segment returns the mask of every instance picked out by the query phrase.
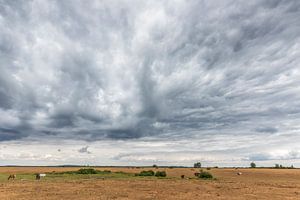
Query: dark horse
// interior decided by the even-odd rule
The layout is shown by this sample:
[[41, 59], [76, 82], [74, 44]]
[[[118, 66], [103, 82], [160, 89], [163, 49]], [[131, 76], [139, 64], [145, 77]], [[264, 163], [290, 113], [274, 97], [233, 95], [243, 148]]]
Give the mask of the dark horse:
[[8, 180], [12, 179], [13, 181], [16, 177], [16, 174], [11, 174], [10, 176], [9, 174]]
[[40, 174], [36, 174], [36, 180], [40, 180], [41, 177]]

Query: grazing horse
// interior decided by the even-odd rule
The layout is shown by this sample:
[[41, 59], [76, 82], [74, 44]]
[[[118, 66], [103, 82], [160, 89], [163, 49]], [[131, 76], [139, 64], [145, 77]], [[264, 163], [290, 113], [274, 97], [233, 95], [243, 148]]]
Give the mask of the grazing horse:
[[36, 180], [40, 180], [41, 177], [40, 174], [36, 174]]
[[10, 176], [9, 174], [8, 180], [12, 179], [13, 181], [16, 177], [16, 174], [11, 174]]

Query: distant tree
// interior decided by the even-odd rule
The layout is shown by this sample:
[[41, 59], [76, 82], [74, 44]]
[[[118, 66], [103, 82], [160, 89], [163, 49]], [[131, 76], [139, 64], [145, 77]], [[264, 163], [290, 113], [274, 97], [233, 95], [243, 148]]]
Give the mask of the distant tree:
[[152, 167], [154, 168], [158, 168], [159, 167], [155, 164], [154, 163]]
[[194, 163], [194, 168], [201, 168], [201, 162], [196, 162], [198, 163]]
[[280, 165], [279, 164], [275, 164], [275, 168], [280, 168]]
[[253, 162], [251, 162], [250, 165], [251, 168], [256, 168], [256, 164]]
[[290, 168], [293, 169], [294, 169], [294, 166], [292, 164]]
[[283, 168], [282, 164], [281, 166], [280, 164], [279, 168]]

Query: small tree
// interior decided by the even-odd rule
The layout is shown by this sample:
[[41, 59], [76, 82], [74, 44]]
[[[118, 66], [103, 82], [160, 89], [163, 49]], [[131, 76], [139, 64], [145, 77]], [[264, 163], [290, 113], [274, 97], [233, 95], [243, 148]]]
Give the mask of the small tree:
[[199, 162], [195, 163], [194, 164], [194, 168], [201, 168], [201, 163]]
[[256, 168], [256, 164], [253, 162], [251, 162], [250, 165], [251, 168]]
[[279, 164], [275, 164], [275, 168], [280, 168]]
[[155, 164], [154, 163], [152, 167], [154, 168], [158, 168], [159, 167]]

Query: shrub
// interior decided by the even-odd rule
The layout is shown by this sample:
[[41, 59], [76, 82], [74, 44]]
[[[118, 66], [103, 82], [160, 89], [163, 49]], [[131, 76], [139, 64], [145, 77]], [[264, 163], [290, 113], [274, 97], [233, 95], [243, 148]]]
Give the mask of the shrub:
[[166, 177], [166, 172], [164, 171], [157, 171], [155, 174], [156, 177]]
[[211, 168], [209, 167], [205, 168], [208, 170], [211, 170]]
[[79, 174], [97, 174], [97, 170], [90, 168], [86, 169], [80, 169], [76, 172]]
[[154, 176], [155, 175], [154, 171], [150, 170], [146, 171], [142, 171], [139, 173], [134, 175], [139, 176]]
[[198, 175], [199, 178], [206, 179], [212, 179], [213, 177], [213, 175], [211, 173], [203, 171], [204, 172], [200, 172]]
[[82, 168], [76, 171], [71, 171], [55, 172], [55, 171], [50, 174], [69, 174], [73, 175], [80, 174], [108, 174], [113, 173], [109, 170], [103, 170], [105, 171], [96, 170], [92, 168]]

